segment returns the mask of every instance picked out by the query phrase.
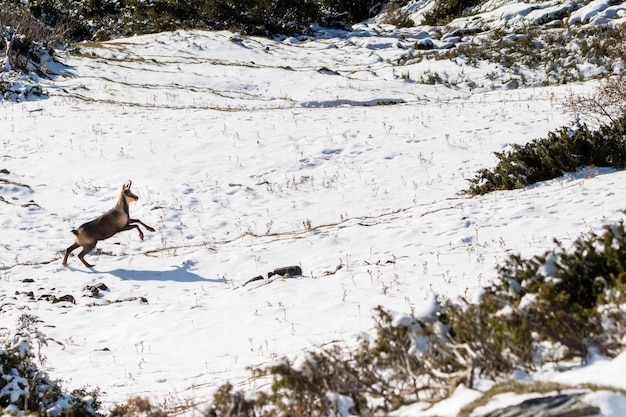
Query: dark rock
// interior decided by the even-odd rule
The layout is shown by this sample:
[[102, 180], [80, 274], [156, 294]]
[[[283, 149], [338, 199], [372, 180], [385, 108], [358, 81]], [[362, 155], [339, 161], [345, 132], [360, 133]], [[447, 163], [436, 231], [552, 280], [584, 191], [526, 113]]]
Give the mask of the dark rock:
[[287, 275], [291, 277], [292, 276], [297, 276], [302, 275], [302, 270], [300, 266], [286, 266], [288, 267], [275, 268], [273, 272], [268, 273], [268, 277], [275, 275], [283, 276]]
[[67, 294], [69, 295], [60, 296], [62, 297], [58, 298], [58, 302], [68, 302], [74, 304], [76, 304], [76, 302], [75, 298], [71, 295]]
[[579, 417], [587, 417], [600, 414], [601, 410], [597, 407], [587, 404], [582, 401], [584, 394], [560, 394], [552, 396], [534, 398], [524, 401], [520, 404], [493, 411], [483, 415], [480, 417]]
[[83, 289], [84, 292], [89, 292], [92, 294], [89, 296], [97, 298], [100, 297], [100, 291], [107, 291], [110, 289], [103, 283], [97, 283], [97, 284], [85, 286]]
[[83, 291], [86, 292], [90, 293], [90, 297], [98, 298], [100, 295], [100, 291], [94, 286], [87, 286], [83, 288]]
[[432, 40], [430, 39], [422, 39], [418, 41], [417, 41], [415, 45], [415, 48], [419, 50], [431, 50], [434, 48], [434, 44]]
[[444, 35], [444, 39], [448, 37], [455, 37], [462, 38], [468, 36], [472, 36], [482, 32], [483, 30], [480, 28], [459, 28], [450, 33], [451, 34]]
[[34, 207], [40, 208], [42, 207], [38, 204], [33, 201], [35, 200], [30, 200], [29, 202], [21, 205], [21, 207], [25, 208]]
[[33, 299], [35, 298], [34, 295], [33, 291], [29, 291], [25, 292], [16, 291], [15, 294], [16, 296], [23, 295], [27, 296], [28, 298]]
[[130, 302], [136, 301], [140, 301], [141, 303], [148, 304], [148, 299], [142, 296], [137, 296], [139, 297], [130, 297], [120, 300], [116, 300], [115, 303]]
[[[277, 276], [285, 278], [289, 278], [289, 277], [302, 275], [302, 271], [301, 267], [296, 265], [297, 266], [289, 266], [277, 268], [267, 274], [268, 284], [276, 280], [270, 280], [271, 277]], [[260, 275], [246, 281], [242, 286], [244, 286], [250, 283], [257, 281], [265, 280], [266, 278]]]
[[53, 304], [59, 303], [62, 302], [68, 302], [74, 304], [76, 304], [75, 298], [71, 295], [66, 295], [59, 297], [56, 296], [52, 294], [43, 294], [38, 297], [38, 300], [45, 300]]
[[244, 286], [252, 282], [263, 280], [266, 279], [263, 276], [259, 275], [245, 282], [243, 285]]
[[54, 295], [50, 294], [46, 294], [39, 296], [38, 300], [46, 300], [49, 302], [54, 304], [59, 302], [58, 298]]
[[318, 72], [322, 74], [329, 75], [338, 75], [338, 73], [325, 67], [321, 67], [323, 68], [318, 69]]
[[28, 278], [21, 281], [24, 283], [34, 283], [35, 281], [35, 280], [31, 278]]

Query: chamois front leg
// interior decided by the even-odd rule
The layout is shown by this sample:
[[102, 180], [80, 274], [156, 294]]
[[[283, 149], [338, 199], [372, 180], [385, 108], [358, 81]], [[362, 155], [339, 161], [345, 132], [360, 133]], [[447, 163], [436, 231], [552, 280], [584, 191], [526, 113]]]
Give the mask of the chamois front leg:
[[155, 232], [155, 229], [147, 225], [140, 220], [138, 219], [130, 219], [129, 222], [129, 224], [136, 223], [138, 223], [145, 227], [148, 231], [153, 232]]
[[136, 224], [128, 224], [123, 230], [125, 231], [133, 229], [137, 229], [139, 236], [140, 240], [144, 241], [144, 235], [142, 231], [138, 225]]

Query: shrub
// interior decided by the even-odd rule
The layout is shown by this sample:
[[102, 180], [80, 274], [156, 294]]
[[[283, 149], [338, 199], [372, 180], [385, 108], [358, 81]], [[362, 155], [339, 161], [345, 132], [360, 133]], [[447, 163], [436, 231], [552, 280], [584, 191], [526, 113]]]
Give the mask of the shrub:
[[168, 414], [159, 407], [152, 404], [149, 399], [142, 397], [134, 397], [129, 399], [123, 404], [119, 404], [111, 410], [110, 417], [135, 417], [139, 416], [144, 417], [164, 417]]
[[352, 23], [359, 22], [376, 15], [382, 10], [383, 5], [388, 2], [381, 0], [321, 0], [320, 3], [323, 19], [327, 22], [332, 21], [340, 24], [340, 26], [348, 26]]
[[[487, 290], [478, 305], [450, 306], [451, 334], [468, 344], [478, 355], [477, 366], [493, 375], [514, 369], [532, 370], [547, 361], [557, 361], [578, 358], [584, 362], [590, 349], [611, 357], [623, 349], [623, 337], [626, 333], [620, 324], [626, 317], [620, 307], [626, 302], [626, 231], [622, 223], [612, 227], [606, 227], [602, 235], [591, 234], [576, 241], [571, 251], [566, 250], [557, 241], [557, 249], [526, 260], [512, 255], [506, 264], [499, 268], [499, 280]], [[494, 357], [495, 368], [489, 364]]]
[[213, 397], [213, 405], [208, 414], [208, 415], [213, 417], [222, 416], [245, 417], [256, 417], [257, 415], [254, 410], [255, 406], [255, 401], [252, 399], [246, 398], [245, 394], [239, 391], [233, 393], [233, 387], [231, 383], [226, 383], [218, 388]]
[[214, 416], [257, 416], [268, 417], [294, 415], [310, 417], [360, 415], [391, 411], [407, 404], [422, 400], [433, 400], [445, 398], [460, 382], [472, 382], [468, 375], [473, 369], [471, 363], [459, 358], [467, 353], [464, 347], [447, 340], [443, 331], [446, 327], [436, 316], [418, 319], [412, 317], [396, 316], [378, 307], [374, 338], [363, 338], [355, 351], [345, 351], [338, 346], [307, 352], [301, 357], [294, 360], [283, 359], [264, 368], [253, 371], [256, 378], [270, 377], [272, 381], [269, 389], [251, 396], [239, 391], [234, 392], [231, 384], [225, 384], [214, 394]]
[[223, 27], [231, 27], [248, 34], [268, 35], [277, 33], [284, 34], [290, 34], [300, 32], [309, 32], [311, 24], [320, 17], [319, 3], [315, 0], [305, 0], [297, 2], [289, 0], [241, 0], [235, 1], [213, 0], [211, 17], [216, 24]]
[[390, 0], [387, 6], [386, 14], [384, 22], [398, 27], [412, 27], [415, 25], [414, 21], [405, 14], [402, 11], [400, 3], [396, 0]]
[[68, 29], [64, 26], [60, 24], [55, 28], [51, 27], [35, 17], [27, 8], [0, 2], [0, 21], [5, 29], [9, 27], [16, 31], [22, 36], [33, 42], [38, 43], [52, 50], [60, 44], [63, 44], [67, 39]]
[[548, 362], [585, 360], [591, 350], [612, 357], [624, 349], [626, 330], [622, 325], [626, 318], [626, 230], [621, 223], [607, 228], [599, 235], [592, 233], [576, 242], [571, 250], [566, 250], [557, 242], [556, 249], [529, 259], [513, 256], [498, 270], [498, 279], [485, 290], [480, 302], [474, 304], [463, 300], [443, 302], [430, 316], [418, 318], [393, 314], [378, 307], [373, 339], [363, 338], [354, 352], [344, 351], [337, 346], [306, 353], [297, 360], [284, 359], [255, 372], [255, 376], [271, 378], [269, 390], [250, 395], [234, 390], [231, 384], [223, 385], [215, 394], [213, 416], [267, 417], [293, 415], [314, 417], [323, 416], [368, 415], [387, 412], [417, 401], [436, 401], [448, 396], [461, 382], [472, 388], [474, 376], [478, 374], [496, 379], [508, 376], [514, 370], [533, 371]]
[[[585, 117], [597, 122], [618, 124], [616, 122], [622, 115], [626, 114], [626, 76], [622, 74], [618, 74], [604, 79], [596, 90], [589, 96], [570, 95], [565, 104], [566, 108], [571, 112], [580, 116]], [[624, 53], [623, 42], [619, 50]]]
[[28, 10], [22, 7], [15, 7], [0, 3], [0, 54], [3, 58], [0, 68], [0, 99], [21, 100], [31, 96], [40, 96], [45, 94], [38, 84], [37, 79], [33, 74], [38, 76], [51, 77], [55, 75], [50, 69], [50, 64], [54, 62], [53, 49], [63, 41], [64, 33], [62, 28], [52, 29], [33, 17]]
[[461, 16], [464, 11], [477, 5], [481, 4], [482, 0], [435, 0], [434, 4], [431, 10], [424, 15], [422, 24], [429, 25], [445, 25], [456, 18]]
[[555, 132], [549, 133], [547, 138], [534, 140], [525, 145], [512, 144], [512, 150], [503, 152], [495, 152], [498, 162], [495, 168], [480, 170], [475, 178], [470, 180], [471, 185], [467, 192], [472, 195], [480, 195], [497, 190], [508, 190], [522, 188], [528, 185], [558, 177], [567, 172], [573, 172], [584, 166], [593, 166], [623, 168], [626, 163], [626, 140], [623, 134], [626, 124], [626, 116], [623, 116], [613, 124], [600, 126], [597, 130], [592, 131], [585, 124], [574, 130], [564, 127]]
[[28, 11], [21, 8], [15, 8], [0, 4], [0, 52], [4, 57], [8, 58], [0, 72], [6, 71], [37, 72], [44, 75], [46, 71], [46, 61], [50, 61], [54, 48], [63, 41], [64, 34], [62, 30], [53, 30], [32, 16]]
[[0, 348], [0, 411], [5, 409], [11, 412], [20, 411], [28, 412], [43, 416], [64, 416], [77, 415], [89, 417], [101, 416], [98, 411], [100, 404], [97, 398], [98, 390], [81, 389], [68, 393], [64, 392], [59, 382], [51, 379], [46, 372], [39, 369], [36, 362], [42, 363], [44, 359], [39, 348], [47, 342], [44, 336], [34, 328], [38, 320], [35, 316], [21, 315], [17, 330], [5, 335], [4, 348]]
[[372, 16], [380, 10], [381, 2], [373, 0], [362, 1], [346, 0], [339, 1], [321, 0], [199, 0], [189, 1], [167, 0], [92, 0], [86, 1], [68, 0], [0, 0], [0, 4], [10, 8], [25, 9], [49, 28], [69, 27], [68, 35], [73, 41], [92, 40], [105, 40], [115, 37], [192, 28], [238, 30], [245, 34], [263, 35], [305, 33], [309, 32], [312, 24], [317, 21], [342, 20], [349, 24]]

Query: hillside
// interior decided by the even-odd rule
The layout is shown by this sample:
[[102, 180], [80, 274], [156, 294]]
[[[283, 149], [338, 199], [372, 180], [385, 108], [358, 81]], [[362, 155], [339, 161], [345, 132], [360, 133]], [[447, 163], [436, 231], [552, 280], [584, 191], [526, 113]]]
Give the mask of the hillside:
[[[590, 94], [597, 85], [597, 74], [620, 70], [619, 56], [592, 49], [596, 44], [618, 51], [602, 33], [621, 33], [623, 7], [596, 1], [589, 3], [484, 3], [479, 11], [443, 27], [425, 26], [398, 28], [383, 23], [385, 16], [347, 31], [320, 29], [315, 36], [253, 37], [226, 31], [177, 31], [78, 44], [76, 52], [57, 51], [58, 63], [48, 61], [51, 77], [31, 76], [46, 94], [25, 94], [23, 78], [14, 82], [15, 100], [1, 101], [0, 216], [0, 331], [10, 333], [23, 314], [32, 315], [47, 343], [38, 350], [40, 366], [69, 388], [98, 387], [105, 408], [139, 395], [184, 415], [204, 415], [216, 389], [229, 380], [239, 390], [267, 389], [267, 380], [254, 378], [249, 370], [284, 357], [297, 358], [306, 350], [335, 344], [349, 351], [358, 336], [373, 330], [373, 311], [378, 305], [399, 314], [430, 314], [437, 299], [476, 298], [497, 278], [497, 268], [512, 254], [529, 257], [554, 248], [554, 238], [569, 247], [582, 236], [624, 219], [625, 172], [591, 167], [520, 190], [497, 192], [473, 198], [461, 193], [478, 170], [496, 164], [494, 153], [576, 121], [561, 105], [569, 95]], [[97, 266], [87, 270], [74, 255], [66, 268], [60, 264], [65, 250], [73, 241], [71, 230], [111, 209], [129, 178], [140, 200], [130, 206], [130, 215], [157, 229], [141, 241], [133, 229], [102, 242], [86, 259]], [[624, 390], [625, 354], [613, 359], [597, 355], [583, 366], [579, 362], [547, 364], [533, 374], [515, 374], [516, 379], [574, 384], [592, 383]], [[462, 386], [452, 398], [430, 409], [426, 402], [395, 411], [396, 416], [452, 416], [493, 383], [485, 379], [471, 390]], [[626, 408], [625, 396], [605, 390], [589, 397], [604, 417], [621, 416]], [[266, 273], [287, 265], [300, 265], [303, 275], [269, 279]], [[417, 23], [430, 5], [415, 3], [405, 7]], [[531, 49], [542, 59], [522, 61]]]

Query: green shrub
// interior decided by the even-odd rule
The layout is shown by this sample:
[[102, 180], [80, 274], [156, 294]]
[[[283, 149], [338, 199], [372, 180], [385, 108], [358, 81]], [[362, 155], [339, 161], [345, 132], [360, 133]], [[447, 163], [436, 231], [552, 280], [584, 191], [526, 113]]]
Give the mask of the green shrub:
[[546, 361], [557, 361], [578, 358], [584, 362], [590, 349], [610, 357], [623, 349], [621, 340], [625, 333], [618, 324], [626, 318], [620, 306], [626, 302], [626, 231], [621, 223], [612, 227], [606, 227], [602, 235], [591, 234], [576, 241], [572, 250], [565, 250], [559, 242], [554, 250], [527, 260], [512, 255], [504, 266], [499, 267], [499, 280], [485, 291], [482, 301], [476, 305], [450, 305], [451, 334], [471, 347], [478, 355], [477, 366], [493, 375], [516, 369], [532, 370]]
[[383, 22], [399, 27], [412, 27], [416, 24], [412, 19], [402, 12], [400, 2], [396, 0], [390, 0], [387, 6], [385, 21]]
[[241, 0], [235, 1], [213, 0], [211, 18], [220, 26], [227, 28], [235, 28], [246, 34], [254, 34], [263, 35], [279, 33], [284, 34], [290, 34], [300, 32], [309, 32], [311, 24], [320, 17], [319, 3], [315, 0], [305, 0], [297, 2], [289, 0]]
[[335, 22], [329, 26], [341, 26], [346, 27], [353, 23], [362, 21], [378, 14], [381, 10], [386, 1], [380, 0], [320, 0], [320, 9], [322, 12], [322, 18], [325, 23]]
[[372, 0], [362, 1], [346, 0], [340, 1], [318, 0], [183, 0], [91, 0], [87, 1], [71, 0], [0, 0], [0, 6], [24, 9], [49, 28], [69, 27], [67, 37], [73, 41], [92, 40], [106, 40], [114, 37], [161, 32], [179, 29], [227, 29], [240, 31], [245, 34], [263, 35], [305, 33], [310, 32], [311, 25], [317, 21], [342, 21], [346, 25], [372, 16], [380, 10], [381, 2]]
[[512, 150], [503, 152], [495, 152], [498, 162], [495, 168], [480, 170], [475, 178], [470, 180], [471, 185], [467, 192], [472, 195], [481, 195], [492, 191], [522, 188], [528, 185], [562, 176], [566, 172], [573, 172], [584, 166], [593, 166], [623, 168], [626, 163], [626, 140], [623, 134], [626, 124], [626, 117], [624, 117], [609, 125], [603, 125], [596, 130], [590, 130], [585, 124], [573, 132], [570, 128], [564, 127], [555, 132], [549, 133], [547, 138], [534, 140], [525, 145], [512, 144]]
[[422, 24], [429, 25], [445, 25], [456, 18], [461, 16], [465, 10], [480, 4], [484, 0], [435, 0], [432, 9], [424, 15]]

